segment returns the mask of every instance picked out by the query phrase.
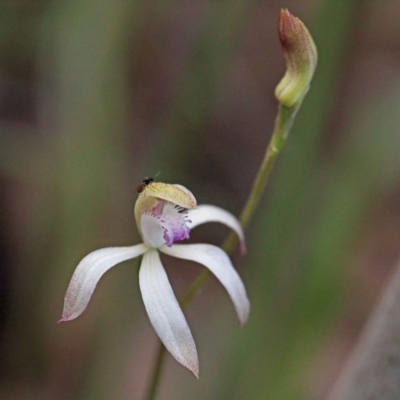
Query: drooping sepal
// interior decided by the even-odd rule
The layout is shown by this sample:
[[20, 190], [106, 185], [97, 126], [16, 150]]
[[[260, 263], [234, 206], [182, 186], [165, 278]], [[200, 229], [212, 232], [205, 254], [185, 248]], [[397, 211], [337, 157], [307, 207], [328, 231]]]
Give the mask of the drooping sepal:
[[164, 253], [174, 257], [197, 262], [203, 265], [210, 270], [226, 289], [234, 305], [240, 324], [244, 325], [248, 318], [250, 310], [250, 304], [245, 287], [239, 275], [233, 266], [228, 256], [223, 250], [216, 246], [208, 244], [193, 244], [181, 245], [177, 244], [170, 248], [164, 246], [159, 249]]
[[192, 334], [170, 284], [164, 268], [161, 263], [158, 252], [154, 250], [150, 250], [144, 255], [139, 274], [139, 280], [142, 296], [149, 318], [161, 341], [176, 360], [187, 368], [198, 378], [199, 376], [199, 365], [196, 347]]
[[89, 254], [81, 260], [74, 272], [67, 290], [65, 297], [62, 317], [59, 322], [69, 321], [74, 319], [81, 315], [88, 305], [89, 302], [99, 280], [108, 270], [117, 264], [130, 259], [140, 256], [148, 250], [147, 246], [143, 244], [126, 247], [114, 247], [99, 249]]

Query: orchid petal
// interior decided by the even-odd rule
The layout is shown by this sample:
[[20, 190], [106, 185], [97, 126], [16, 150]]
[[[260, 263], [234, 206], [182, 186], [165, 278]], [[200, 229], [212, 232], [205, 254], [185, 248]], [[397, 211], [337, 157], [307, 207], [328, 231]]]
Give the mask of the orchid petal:
[[88, 304], [98, 282], [104, 273], [114, 266], [119, 263], [136, 257], [141, 255], [147, 251], [148, 247], [143, 244], [127, 247], [113, 247], [100, 249], [93, 252], [84, 257], [77, 267], [72, 277], [65, 296], [63, 314], [59, 322], [68, 321], [75, 319], [85, 310]]
[[197, 209], [189, 210], [189, 221], [187, 224], [191, 230], [195, 227], [204, 223], [213, 222], [218, 222], [224, 224], [230, 228], [235, 231], [239, 238], [240, 244], [240, 250], [241, 254], [246, 254], [246, 249], [244, 235], [242, 227], [240, 223], [236, 217], [229, 212], [219, 207], [205, 204], [206, 205], [199, 205]]
[[198, 378], [199, 373], [199, 365], [195, 343], [185, 318], [172, 289], [165, 271], [161, 263], [158, 252], [154, 250], [150, 250], [144, 255], [139, 274], [139, 281], [143, 299], [149, 318], [160, 339], [168, 350], [176, 360], [187, 368]]
[[194, 261], [204, 265], [215, 275], [227, 291], [234, 305], [240, 324], [243, 325], [247, 320], [250, 309], [250, 305], [243, 282], [234, 268], [229, 258], [225, 252], [217, 246], [206, 244], [195, 244], [179, 245], [175, 244], [170, 248], [164, 245], [159, 250], [168, 255], [179, 258]]
[[158, 218], [150, 214], [144, 214], [142, 215], [140, 223], [141, 230], [143, 241], [152, 247], [157, 248], [166, 242], [163, 237], [164, 233], [162, 227]]
[[189, 238], [190, 230], [187, 226], [187, 210], [181, 210], [175, 205], [171, 203], [162, 202], [159, 211], [157, 205], [154, 209], [147, 212], [143, 213], [141, 220], [141, 231], [144, 242], [154, 248], [157, 248], [166, 243], [170, 248], [174, 242]]

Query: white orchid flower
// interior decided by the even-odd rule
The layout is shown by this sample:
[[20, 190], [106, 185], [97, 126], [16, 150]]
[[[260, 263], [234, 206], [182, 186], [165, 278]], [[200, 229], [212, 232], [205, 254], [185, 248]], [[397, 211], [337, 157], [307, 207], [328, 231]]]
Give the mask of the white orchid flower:
[[190, 191], [183, 186], [155, 182], [150, 178], [146, 178], [138, 190], [140, 194], [135, 206], [135, 215], [138, 228], [144, 243], [128, 247], [114, 247], [99, 249], [85, 256], [75, 270], [66, 293], [61, 321], [69, 321], [78, 317], [86, 308], [98, 282], [103, 274], [118, 263], [143, 255], [139, 273], [139, 282], [144, 304], [151, 322], [161, 341], [176, 360], [187, 368], [198, 378], [199, 372], [198, 357], [194, 340], [181, 308], [175, 296], [159, 256], [159, 252], [175, 257], [193, 261], [202, 264], [212, 272], [226, 289], [234, 305], [240, 324], [244, 324], [248, 318], [250, 306], [244, 285], [226, 253], [218, 247], [208, 244], [193, 244], [179, 245], [174, 242], [189, 238], [190, 229], [207, 222], [220, 222], [234, 230], [240, 239], [241, 251], [245, 252], [243, 231], [239, 222], [232, 214], [218, 207], [210, 205], [197, 206], [196, 199]]

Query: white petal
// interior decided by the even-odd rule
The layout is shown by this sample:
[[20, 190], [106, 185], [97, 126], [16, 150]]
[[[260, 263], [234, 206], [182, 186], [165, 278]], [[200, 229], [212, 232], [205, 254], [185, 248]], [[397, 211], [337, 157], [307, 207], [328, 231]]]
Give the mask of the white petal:
[[187, 225], [187, 210], [181, 210], [174, 204], [167, 202], [160, 203], [160, 207], [157, 213], [156, 211], [144, 213], [141, 218], [141, 230], [144, 243], [154, 248], [157, 248], [166, 243], [170, 248], [175, 241], [188, 239], [190, 234], [190, 230]]
[[145, 243], [154, 248], [158, 248], [165, 243], [164, 232], [161, 225], [159, 220], [150, 214], [142, 214], [140, 224], [141, 227], [142, 237]]
[[175, 257], [194, 261], [204, 265], [215, 275], [226, 289], [234, 305], [241, 325], [247, 321], [250, 309], [250, 305], [243, 282], [234, 268], [229, 258], [225, 252], [218, 247], [207, 244], [197, 244], [179, 245], [175, 244], [170, 248], [163, 246], [159, 249], [164, 253]]
[[86, 308], [98, 282], [104, 273], [114, 266], [119, 263], [136, 257], [146, 252], [149, 248], [143, 244], [127, 247], [115, 247], [99, 249], [91, 253], [84, 257], [75, 270], [66, 293], [64, 303], [64, 307], [62, 317], [59, 322], [68, 321], [77, 318]]
[[240, 223], [236, 217], [229, 212], [219, 207], [211, 205], [199, 205], [197, 209], [189, 210], [189, 215], [188, 215], [190, 222], [187, 223], [190, 229], [192, 229], [197, 226], [204, 223], [213, 222], [218, 222], [224, 224], [230, 228], [235, 231], [239, 238], [240, 242], [240, 250], [242, 254], [245, 254], [246, 250], [243, 230]]
[[199, 373], [199, 366], [196, 347], [189, 327], [172, 289], [165, 271], [161, 263], [157, 250], [151, 250], [144, 255], [139, 274], [140, 287], [144, 303], [150, 320], [153, 326], [164, 345], [176, 360], [187, 368], [198, 378]]

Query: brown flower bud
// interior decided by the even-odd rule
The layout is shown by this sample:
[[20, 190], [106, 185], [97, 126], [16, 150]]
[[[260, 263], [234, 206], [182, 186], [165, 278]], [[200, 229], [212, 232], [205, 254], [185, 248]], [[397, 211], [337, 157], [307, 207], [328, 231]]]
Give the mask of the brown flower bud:
[[279, 18], [279, 36], [287, 65], [286, 73], [276, 88], [275, 94], [281, 104], [288, 107], [291, 107], [301, 102], [308, 90], [317, 64], [317, 48], [309, 32], [305, 26], [298, 18], [294, 16], [287, 10], [282, 9]]

